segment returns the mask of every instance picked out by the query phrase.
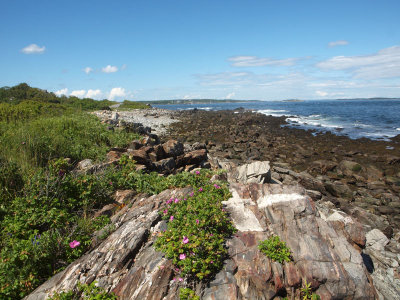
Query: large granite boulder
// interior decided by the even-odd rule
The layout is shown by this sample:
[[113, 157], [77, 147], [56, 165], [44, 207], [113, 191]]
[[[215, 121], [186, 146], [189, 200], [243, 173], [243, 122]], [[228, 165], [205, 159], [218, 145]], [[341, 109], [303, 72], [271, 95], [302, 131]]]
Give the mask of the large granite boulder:
[[266, 183], [271, 181], [271, 172], [270, 165], [268, 161], [257, 161], [252, 163], [243, 165], [236, 168], [230, 173], [230, 177], [232, 181], [244, 183], [248, 182], [257, 183]]

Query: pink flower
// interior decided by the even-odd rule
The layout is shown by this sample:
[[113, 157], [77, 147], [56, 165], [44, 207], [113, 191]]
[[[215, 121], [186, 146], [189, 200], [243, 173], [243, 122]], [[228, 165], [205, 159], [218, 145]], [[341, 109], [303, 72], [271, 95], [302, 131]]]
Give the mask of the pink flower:
[[183, 244], [187, 244], [189, 241], [189, 240], [185, 235], [183, 238]]
[[196, 224], [199, 224], [200, 221], [198, 220], [200, 219], [196, 219]]
[[179, 276], [178, 281], [182, 282], [183, 280], [184, 279], [180, 277]]
[[194, 192], [191, 192], [189, 196], [192, 197], [194, 196]]
[[209, 236], [213, 236], [213, 234], [209, 234]]
[[220, 189], [220, 186], [216, 184], [214, 184], [214, 186], [216, 189]]
[[177, 198], [173, 201], [176, 203], [180, 202], [179, 201], [179, 199]]
[[173, 200], [174, 199], [170, 199], [166, 201], [166, 204], [170, 204]]
[[163, 212], [165, 216], [168, 212], [168, 211], [166, 208]]
[[175, 216], [170, 216], [170, 219], [168, 220], [173, 221], [174, 217]]
[[203, 188], [199, 188], [199, 190], [197, 191], [202, 192], [203, 190]]
[[209, 262], [212, 264], [215, 262], [211, 261]]
[[73, 240], [73, 241], [69, 243], [70, 248], [75, 248], [79, 246], [80, 244], [80, 242], [75, 240]]
[[180, 254], [179, 257], [180, 260], [184, 260], [186, 257], [186, 255], [184, 254]]
[[198, 175], [200, 174], [200, 171], [195, 171], [195, 174]]

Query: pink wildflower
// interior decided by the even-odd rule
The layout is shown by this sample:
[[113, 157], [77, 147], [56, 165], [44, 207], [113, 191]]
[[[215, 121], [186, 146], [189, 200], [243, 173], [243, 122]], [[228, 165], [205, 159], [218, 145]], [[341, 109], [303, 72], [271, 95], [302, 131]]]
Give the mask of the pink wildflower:
[[189, 196], [192, 197], [194, 196], [194, 192], [191, 192]]
[[75, 240], [69, 243], [70, 248], [75, 248], [79, 246], [80, 244], [80, 242]]
[[168, 213], [168, 209], [166, 209], [163, 211], [164, 215], [166, 215]]
[[200, 219], [196, 219], [196, 224], [199, 224], [200, 221], [198, 220]]
[[170, 219], [168, 220], [173, 221], [174, 220], [174, 216], [170, 216]]
[[180, 254], [179, 257], [180, 260], [184, 260], [186, 257], [186, 255], [184, 254]]
[[173, 201], [176, 203], [180, 202], [179, 201], [179, 199], [177, 198]]
[[216, 189], [220, 189], [220, 186], [216, 184], [214, 184], [214, 186]]
[[183, 244], [187, 244], [189, 241], [189, 240], [185, 235], [183, 238]]
[[209, 262], [212, 264], [215, 262], [211, 261]]
[[196, 170], [198, 171], [195, 171], [195, 174], [198, 175], [200, 174], [200, 171]]
[[199, 190], [197, 191], [202, 192], [203, 190], [203, 188], [199, 188]]
[[169, 204], [174, 200], [170, 199], [166, 201], [166, 204]]
[[183, 280], [184, 279], [180, 277], [179, 276], [178, 281], [182, 282]]

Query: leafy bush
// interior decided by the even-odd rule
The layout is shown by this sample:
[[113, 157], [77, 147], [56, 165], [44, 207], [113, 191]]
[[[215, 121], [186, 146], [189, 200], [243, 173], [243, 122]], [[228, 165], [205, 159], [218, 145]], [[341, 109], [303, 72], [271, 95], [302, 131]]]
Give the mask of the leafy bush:
[[81, 299], [88, 300], [116, 300], [117, 298], [115, 294], [106, 292], [103, 288], [95, 286], [96, 282], [93, 282], [89, 285], [78, 282], [76, 291], [71, 291], [56, 293], [51, 297], [50, 296], [49, 300], [77, 300]]
[[[221, 202], [228, 199], [230, 195], [227, 187], [208, 182], [201, 185], [193, 185], [195, 191], [183, 199], [171, 199], [167, 200], [168, 208], [162, 212], [164, 219], [169, 220], [168, 224], [168, 228], [165, 232], [161, 233], [155, 244], [156, 249], [165, 253], [167, 258], [170, 258], [179, 270], [181, 275], [201, 279], [205, 278], [208, 279], [218, 272], [222, 267], [223, 261], [226, 257], [227, 251], [224, 245], [225, 239], [234, 233], [235, 229], [223, 208]], [[207, 174], [197, 174], [198, 178], [207, 178]]]
[[289, 248], [287, 247], [285, 242], [281, 241], [279, 237], [277, 236], [273, 236], [259, 243], [258, 247], [262, 253], [263, 253], [268, 257], [275, 261], [282, 263], [286, 261], [287, 262], [291, 261], [291, 253]]
[[0, 103], [0, 122], [8, 122], [6, 123], [24, 121], [28, 120], [35, 119], [42, 116], [57, 116], [62, 114], [68, 111], [66, 107], [62, 105], [52, 103], [48, 103], [35, 101], [24, 101], [17, 104]]
[[[90, 211], [94, 208], [98, 208], [111, 201], [112, 188], [107, 184], [105, 176], [93, 175], [75, 175], [70, 173], [64, 162], [56, 161], [47, 171], [39, 171], [27, 181], [20, 196], [13, 198], [5, 208], [5, 214], [4, 219], [1, 223], [0, 264], [0, 298], [21, 298], [51, 276], [79, 257], [89, 249], [93, 232], [107, 225], [110, 221], [108, 217], [90, 218]], [[69, 243], [75, 240], [80, 242], [79, 246], [73, 246]]]
[[305, 280], [304, 286], [305, 287], [301, 288], [301, 293], [303, 297], [303, 300], [320, 300], [320, 296], [312, 292], [311, 285], [311, 283], [307, 283], [307, 280]]
[[180, 295], [180, 300], [200, 300], [200, 297], [196, 295], [194, 291], [192, 289], [188, 288], [182, 288], [181, 287], [179, 297]]

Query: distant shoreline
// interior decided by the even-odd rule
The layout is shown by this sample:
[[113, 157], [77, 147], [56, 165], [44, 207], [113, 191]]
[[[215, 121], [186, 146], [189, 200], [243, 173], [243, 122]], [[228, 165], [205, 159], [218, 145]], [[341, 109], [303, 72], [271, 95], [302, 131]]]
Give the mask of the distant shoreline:
[[260, 102], [294, 102], [317, 101], [377, 101], [381, 100], [385, 101], [390, 100], [400, 100], [400, 97], [396, 98], [378, 97], [374, 97], [370, 98], [353, 98], [331, 99], [295, 99], [273, 100], [243, 100], [221, 99], [222, 100], [216, 99], [185, 99], [163, 100], [153, 100], [149, 101], [143, 100], [139, 102], [144, 102], [151, 105], [174, 105], [179, 104], [183, 105], [200, 104], [204, 104], [227, 103], [237, 103]]

